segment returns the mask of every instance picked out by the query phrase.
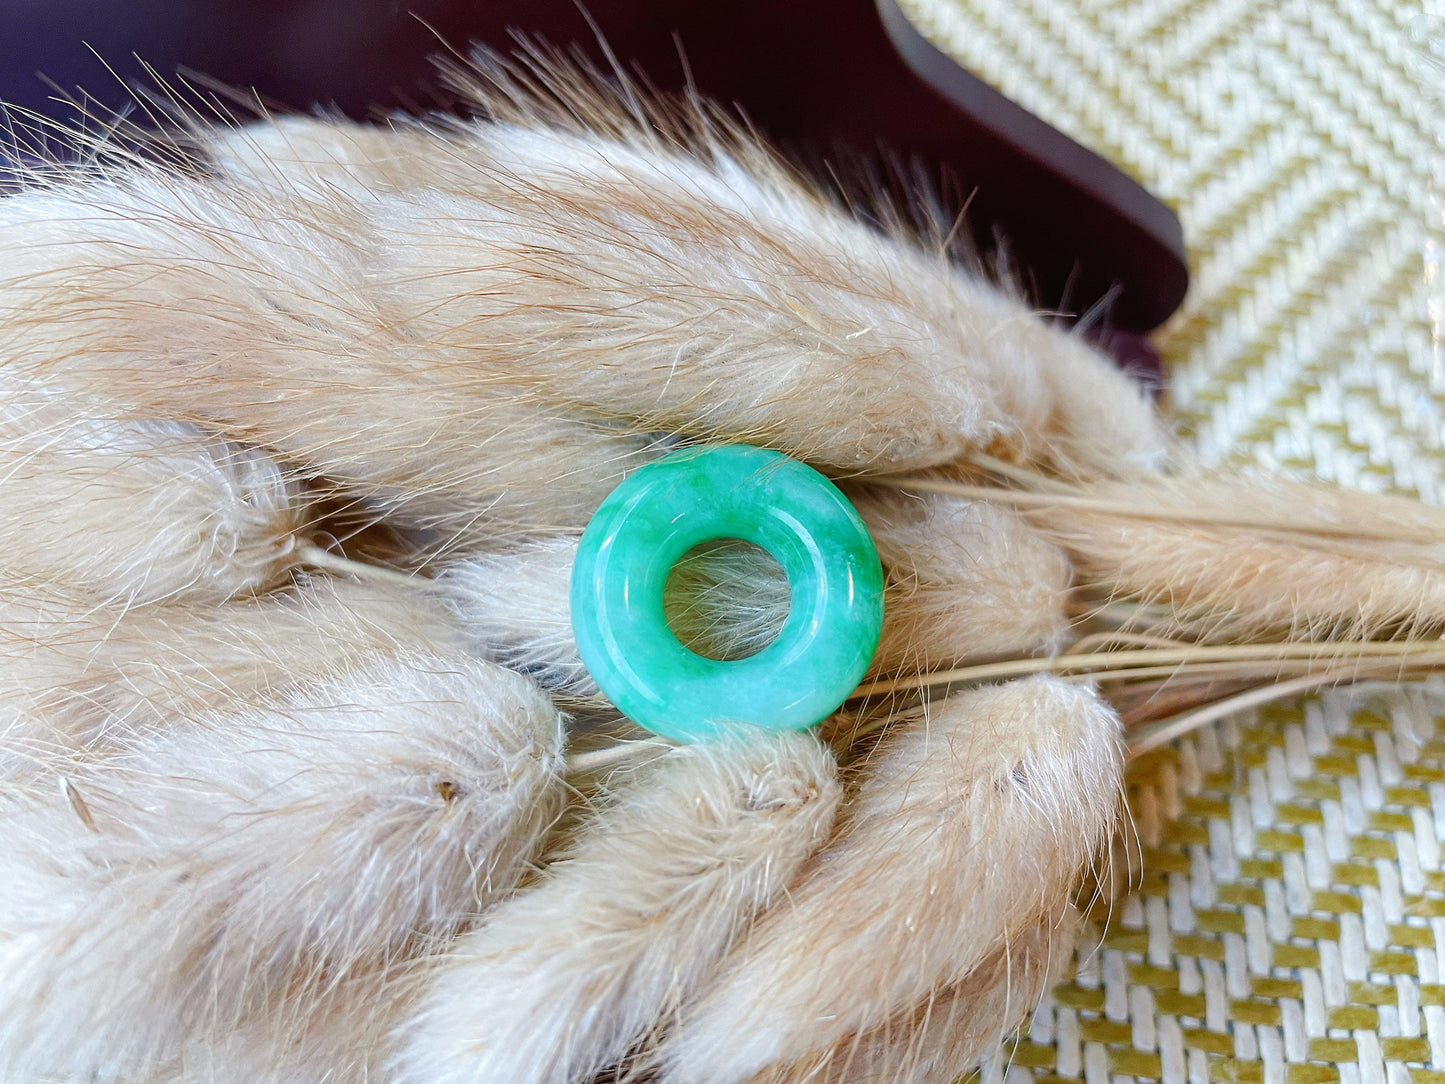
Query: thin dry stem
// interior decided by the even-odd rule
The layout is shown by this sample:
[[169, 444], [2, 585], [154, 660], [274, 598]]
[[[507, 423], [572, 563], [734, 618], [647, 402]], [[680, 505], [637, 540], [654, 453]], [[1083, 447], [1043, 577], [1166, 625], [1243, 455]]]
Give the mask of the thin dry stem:
[[[895, 477], [870, 480], [908, 492], [930, 493], [1025, 508], [1075, 509], [1084, 512], [1174, 523], [1194, 523], [1214, 528], [1225, 527], [1279, 534], [1304, 534], [1312, 538], [1321, 536], [1411, 543], [1439, 547], [1441, 536], [1427, 529], [1414, 529], [1371, 521], [1334, 524], [1318, 520], [1297, 520], [1235, 515], [1213, 509], [1193, 511], [1187, 509], [1152, 507], [1143, 501], [1109, 499], [1090, 495], [1085, 487], [1069, 493], [1050, 479], [1040, 477], [1039, 482], [1050, 487], [1041, 491], [1011, 488], [1006, 486], [977, 485], [930, 477]], [[1014, 468], [1008, 473], [1011, 478], [1024, 478], [1028, 473]]]
[[1406, 660], [1435, 665], [1445, 664], [1445, 645], [1438, 641], [1289, 641], [1227, 645], [1187, 645], [1176, 648], [1156, 648], [1060, 655], [1048, 658], [1013, 659], [927, 674], [867, 683], [856, 688], [850, 700], [928, 687], [997, 680], [1041, 673], [1081, 673], [1100, 679], [1134, 668], [1150, 666], [1182, 667], [1207, 662], [1239, 663], [1255, 661], [1364, 659], [1380, 658]]
[[1304, 692], [1337, 684], [1343, 681], [1355, 681], [1370, 677], [1390, 676], [1384, 673], [1368, 672], [1343, 668], [1308, 674], [1291, 680], [1274, 683], [1214, 702], [1196, 710], [1140, 729], [1131, 734], [1127, 747], [1129, 760], [1136, 759], [1202, 727], [1232, 714]]
[[301, 563], [312, 567], [350, 576], [365, 582], [387, 583], [410, 588], [419, 587], [418, 577], [376, 565], [353, 560], [331, 552], [311, 543], [303, 543], [296, 548], [296, 556]]

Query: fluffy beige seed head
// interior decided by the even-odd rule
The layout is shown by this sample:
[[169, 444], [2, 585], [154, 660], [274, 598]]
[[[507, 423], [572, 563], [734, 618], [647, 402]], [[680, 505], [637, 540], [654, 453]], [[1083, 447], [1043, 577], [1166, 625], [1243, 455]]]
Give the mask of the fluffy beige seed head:
[[1059, 916], [1044, 917], [1034, 928], [1018, 932], [1001, 948], [958, 982], [927, 996], [919, 1005], [864, 1035], [850, 1037], [826, 1052], [789, 1067], [761, 1072], [750, 1084], [934, 1084], [961, 1079], [998, 1048], [1015, 1026], [1034, 1010], [1068, 966], [1082, 919], [1072, 904]]
[[831, 756], [812, 735], [756, 732], [732, 742], [684, 747], [640, 770], [617, 786], [535, 885], [487, 914], [480, 928], [454, 945], [417, 1017], [400, 1027], [397, 1081], [435, 1084], [493, 1080], [524, 1084], [585, 1084], [621, 1059], [659, 1020], [666, 1019], [756, 913], [779, 897], [799, 867], [827, 836], [840, 793]]
[[890, 736], [872, 759], [856, 799], [846, 808], [838, 839], [822, 855], [785, 905], [765, 916], [729, 958], [717, 978], [683, 1012], [681, 1026], [663, 1045], [664, 1080], [733, 1084], [771, 1067], [818, 1057], [855, 1034], [865, 1033], [922, 1003], [932, 993], [962, 979], [1021, 933], [1063, 912], [1077, 881], [1104, 848], [1119, 815], [1122, 762], [1116, 715], [1091, 691], [1049, 677], [956, 694]]
[[222, 608], [180, 602], [138, 607], [102, 606], [74, 593], [42, 592], [26, 587], [0, 587], [0, 698], [16, 711], [0, 740], [0, 772], [11, 780], [46, 769], [46, 763], [78, 751], [101, 752], [126, 741], [211, 712], [264, 706], [296, 689], [343, 672], [379, 654], [453, 653], [464, 650], [468, 637], [441, 605], [412, 591], [388, 585], [360, 584], [316, 576], [286, 592], [232, 601]]
[[1026, 520], [1006, 508], [946, 498], [914, 498], [873, 494], [855, 501], [877, 544], [887, 579], [884, 633], [872, 667], [875, 672], [916, 672], [959, 664], [965, 660], [1057, 649], [1069, 626], [1065, 608], [1072, 572], [1065, 553], [1042, 537]]
[[1168, 605], [1171, 625], [1221, 640], [1273, 636], [1360, 638], [1397, 635], [1438, 635], [1445, 626], [1445, 521], [1445, 512], [1409, 500], [1264, 477], [1235, 479], [1209, 476], [1091, 485], [1079, 495], [1120, 508], [1137, 507], [1141, 515], [1043, 503], [1029, 510], [1030, 519], [1072, 553], [1080, 573], [1117, 595]]
[[389, 655], [271, 706], [208, 719], [138, 740], [110, 759], [76, 766], [53, 800], [30, 797], [3, 810], [7, 842], [0, 879], [0, 1076], [141, 1074], [214, 1035], [224, 1037], [243, 1020], [304, 1031], [311, 1016], [325, 1013], [337, 984], [444, 942], [468, 917], [515, 886], [559, 809], [560, 718], [546, 699], [518, 675], [461, 657]]
[[130, 605], [181, 596], [210, 603], [271, 586], [284, 575], [302, 514], [298, 495], [276, 463], [259, 453], [177, 422], [113, 420], [94, 404], [57, 386], [37, 383], [0, 367], [0, 504], [5, 514], [0, 533], [6, 575], [43, 587], [77, 588]]
[[[136, 419], [159, 416], [208, 424], [306, 463], [382, 513], [453, 536], [526, 532], [579, 524], [631, 465], [647, 460], [654, 432], [769, 444], [836, 471], [893, 471], [937, 465], [979, 448], [1097, 473], [1119, 456], [1154, 459], [1159, 441], [1147, 403], [1098, 355], [1046, 325], [1018, 301], [906, 239], [869, 228], [827, 204], [758, 149], [733, 137], [684, 149], [619, 122], [608, 134], [583, 134], [539, 113], [511, 122], [340, 137], [348, 145], [325, 153], [324, 121], [252, 136], [258, 147], [291, 142], [312, 148], [279, 160], [184, 176], [136, 163], [88, 183], [44, 185], [0, 202], [0, 240], [9, 260], [0, 284], [0, 357], [16, 372], [57, 372]], [[1139, 422], [1126, 426], [1074, 409], [1085, 385]], [[219, 158], [237, 162], [245, 136], [230, 136]], [[405, 178], [368, 187], [405, 157]], [[392, 165], [371, 162], [393, 140]]]

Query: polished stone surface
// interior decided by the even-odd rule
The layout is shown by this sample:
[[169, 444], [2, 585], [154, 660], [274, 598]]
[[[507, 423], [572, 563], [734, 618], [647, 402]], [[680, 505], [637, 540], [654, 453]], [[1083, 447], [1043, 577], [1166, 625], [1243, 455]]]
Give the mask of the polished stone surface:
[[[570, 599], [573, 624], [581, 657], [600, 688], [624, 714], [649, 730], [675, 740], [693, 742], [726, 733], [733, 722], [777, 729], [802, 729], [815, 725], [836, 709], [862, 678], [878, 644], [883, 614], [883, 576], [875, 547], [857, 512], [838, 489], [814, 469], [777, 452], [741, 445], [682, 450], [635, 472], [607, 498], [585, 530], [573, 568]], [[777, 638], [754, 656], [728, 661], [706, 658], [684, 647], [666, 623], [663, 593], [670, 569], [693, 547], [721, 538], [739, 538], [767, 550], [782, 566], [792, 592], [789, 615]]]

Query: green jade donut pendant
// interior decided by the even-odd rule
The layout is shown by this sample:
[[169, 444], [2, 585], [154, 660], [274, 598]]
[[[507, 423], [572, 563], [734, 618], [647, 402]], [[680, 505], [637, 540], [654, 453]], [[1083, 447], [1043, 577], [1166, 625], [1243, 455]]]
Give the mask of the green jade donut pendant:
[[[726, 735], [739, 723], [777, 730], [802, 730], [819, 723], [836, 709], [861, 680], [878, 645], [883, 619], [883, 576], [876, 548], [855, 508], [831, 482], [812, 468], [776, 452], [742, 444], [680, 450], [636, 471], [609, 495], [585, 529], [573, 567], [570, 586], [571, 619], [581, 659], [601, 690], [623, 714], [654, 733], [684, 743]], [[682, 644], [666, 622], [663, 593], [670, 570], [693, 547], [719, 539], [740, 539], [767, 550], [785, 571], [791, 594], [788, 618], [775, 640], [751, 657], [727, 661], [703, 657]]]

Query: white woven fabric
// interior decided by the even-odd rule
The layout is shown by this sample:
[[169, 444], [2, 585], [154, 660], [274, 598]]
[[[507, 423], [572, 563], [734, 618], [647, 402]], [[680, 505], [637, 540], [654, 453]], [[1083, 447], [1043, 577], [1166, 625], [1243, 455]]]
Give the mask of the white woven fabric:
[[986, 1079], [1082, 1078], [1094, 1084], [1133, 1078], [1175, 1081], [1346, 1082], [1440, 1084], [1445, 1057], [1445, 886], [1441, 851], [1445, 820], [1445, 682], [1401, 688], [1356, 688], [1230, 720], [1155, 756], [1132, 772], [1130, 794], [1142, 846], [1142, 882], [1120, 901], [1106, 932], [1082, 956], [1077, 975], [1039, 1011], [1026, 1037], [984, 1074]]
[[1445, 362], [1432, 326], [1428, 272], [1438, 265], [1439, 204], [1432, 201], [1441, 107], [1422, 68], [1425, 23], [1418, 2], [1373, 0], [902, 0], [902, 10], [931, 41], [1010, 97], [1127, 170], [1179, 212], [1189, 248], [1194, 282], [1183, 309], [1157, 337], [1171, 371], [1178, 420], [1208, 462], [1256, 461], [1367, 488], [1395, 488], [1445, 502]]
[[[1174, 411], [1206, 461], [1237, 466], [1253, 462], [1370, 489], [1391, 488], [1445, 503], [1445, 193], [1440, 118], [1445, 116], [1445, 48], [1427, 58], [1445, 8], [1393, 0], [899, 0], [904, 13], [938, 46], [1007, 95], [1124, 168], [1178, 210], [1194, 275], [1186, 305], [1156, 338], [1171, 372]], [[983, 1073], [987, 1081], [1254, 1081], [1296, 1084], [1445, 1084], [1445, 683], [1397, 689], [1350, 689], [1233, 719], [1134, 765], [1130, 794], [1142, 841], [1142, 884], [1122, 899], [1102, 941], [1038, 1014], [1025, 1039]]]

